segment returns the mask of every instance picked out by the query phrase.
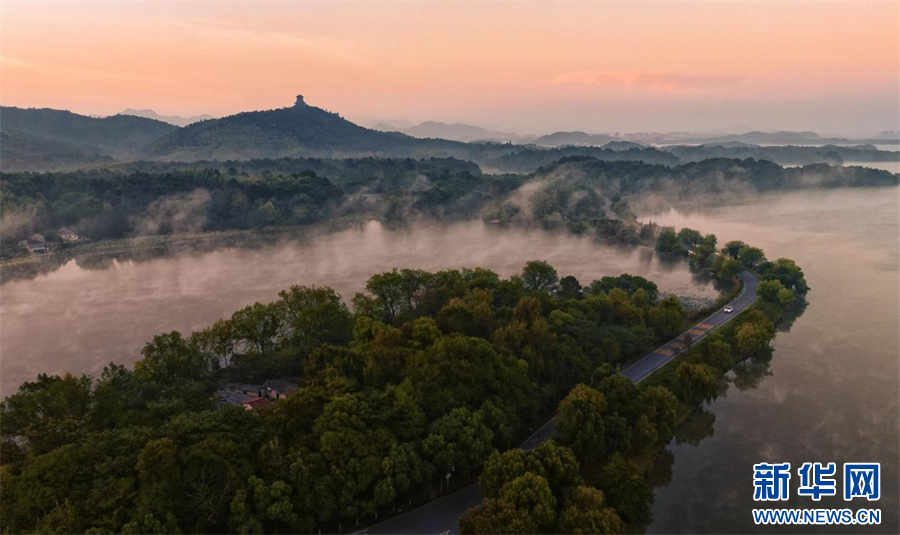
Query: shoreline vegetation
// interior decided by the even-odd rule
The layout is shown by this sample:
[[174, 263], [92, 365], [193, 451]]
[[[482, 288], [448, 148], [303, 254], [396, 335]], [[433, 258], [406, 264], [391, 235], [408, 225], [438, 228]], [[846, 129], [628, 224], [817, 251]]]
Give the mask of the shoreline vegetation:
[[30, 266], [49, 262], [33, 260], [42, 251], [101, 252], [101, 242], [111, 242], [105, 247], [160, 248], [174, 242], [220, 236], [227, 241], [247, 232], [281, 232], [285, 229], [340, 224], [344, 221], [374, 219], [393, 225], [478, 219], [499, 225], [534, 226], [599, 237], [619, 244], [653, 244], [659, 228], [638, 222], [627, 201], [651, 194], [674, 206], [710, 197], [727, 200], [741, 194], [816, 188], [894, 186], [900, 182], [898, 174], [873, 169], [812, 164], [799, 168], [785, 168], [766, 160], [714, 158], [670, 167], [639, 161], [603, 161], [590, 156], [573, 155], [546, 162], [526, 173], [486, 174], [473, 162], [448, 158], [366, 158], [339, 160], [306, 158], [170, 164], [46, 173], [0, 172], [0, 267], [4, 280], [26, 274]]
[[[290, 287], [273, 303], [251, 305], [203, 330], [184, 336], [177, 332], [160, 334], [145, 346], [133, 370], [110, 363], [99, 378], [42, 375], [2, 402], [1, 439], [3, 532], [38, 531], [152, 533], [193, 532], [305, 532], [354, 530], [444, 493], [443, 473], [452, 471], [455, 483], [479, 480], [487, 499], [459, 521], [465, 533], [550, 531], [620, 533], [647, 520], [653, 493], [644, 476], [693, 411], [720, 393], [722, 373], [734, 367], [736, 387], [751, 387], [765, 372], [776, 328], [786, 329], [805, 307], [806, 283], [800, 268], [787, 258], [769, 262], [761, 250], [733, 241], [718, 250], [715, 235], [659, 228], [655, 246], [661, 254], [688, 256], [695, 266], [726, 282], [746, 268], [760, 278], [757, 303], [636, 386], [616, 369], [675, 336], [694, 321], [674, 296], [662, 298], [653, 282], [633, 275], [606, 276], [585, 286], [542, 261], [529, 261], [521, 273], [505, 280], [483, 268], [429, 272], [404, 269], [374, 275], [348, 306], [328, 287]], [[526, 453], [514, 448], [555, 406], [559, 423], [556, 438]], [[252, 402], [229, 403], [235, 388], [249, 387], [269, 384]], [[747, 358], [752, 364], [745, 373], [734, 366]]]

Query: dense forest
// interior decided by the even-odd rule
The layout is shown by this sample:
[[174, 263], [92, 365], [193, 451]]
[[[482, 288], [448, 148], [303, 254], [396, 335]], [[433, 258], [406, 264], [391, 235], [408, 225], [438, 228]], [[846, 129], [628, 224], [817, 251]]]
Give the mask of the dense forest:
[[[752, 269], [760, 276], [761, 305], [685, 353], [674, 372], [664, 373], [653, 385], [637, 387], [615, 369], [681, 332], [690, 320], [675, 296], [661, 297], [655, 283], [634, 275], [606, 276], [584, 286], [542, 261], [529, 261], [520, 274], [506, 280], [483, 268], [436, 272], [399, 269], [372, 276], [348, 306], [331, 288], [294, 286], [281, 292], [277, 301], [250, 305], [198, 333], [161, 333], [146, 345], [132, 370], [111, 363], [98, 378], [42, 375], [2, 402], [0, 428], [3, 532], [58, 532], [74, 533], [285, 532], [343, 531], [422, 502], [445, 490], [442, 475], [452, 469], [458, 485], [479, 478], [487, 500], [460, 521], [465, 532], [522, 532], [549, 531], [622, 533], [625, 523], [646, 518], [652, 494], [635, 459], [667, 442], [689, 409], [718, 393], [718, 375], [743, 357], [767, 358], [776, 320], [800, 306], [807, 289], [801, 270], [790, 260], [767, 261], [762, 252], [740, 242], [731, 242], [705, 261], [721, 279], [734, 275], [716, 263]], [[285, 398], [254, 410], [221, 401], [217, 391], [222, 385], [287, 377], [297, 388]], [[557, 408], [558, 438], [528, 453], [511, 449]], [[688, 230], [662, 229], [661, 236], [673, 234], [679, 247], [665, 254], [684, 253], [716, 238]]]
[[[462, 533], [626, 533], [626, 526], [649, 521], [653, 497], [652, 483], [645, 476], [657, 454], [698, 406], [717, 397], [723, 390], [723, 374], [742, 361], [749, 361], [751, 372], [739, 367], [732, 381], [740, 388], [752, 387], [767, 367], [772, 355], [770, 343], [778, 329], [786, 329], [803, 310], [808, 289], [802, 270], [790, 259], [767, 260], [762, 250], [738, 241], [729, 242], [713, 257], [692, 256], [691, 261], [711, 268], [716, 277], [726, 278], [746, 268], [760, 276], [757, 304], [695, 345], [687, 336], [681, 338], [685, 350], [666, 366], [637, 386], [607, 362], [596, 368], [588, 380], [575, 386], [559, 403], [556, 414], [556, 437], [530, 452], [517, 449], [493, 453], [484, 465], [479, 481], [486, 499], [459, 520]], [[685, 253], [709, 245], [715, 253], [715, 235], [703, 236], [693, 229], [664, 229], [657, 249], [674, 253]]]
[[700, 195], [731, 195], [763, 191], [823, 187], [897, 185], [898, 175], [874, 169], [833, 167], [823, 163], [787, 169], [766, 161], [716, 159], [670, 167], [633, 161], [604, 161], [582, 155], [561, 159], [530, 174], [485, 174], [473, 163], [450, 158], [412, 159], [296, 159], [227, 161], [200, 168], [190, 164], [138, 163], [115, 168], [53, 173], [0, 173], [0, 209], [3, 213], [0, 228], [4, 258], [26, 253], [17, 243], [38, 233], [51, 243], [63, 225], [79, 236], [93, 240], [204, 231], [303, 225], [346, 217], [377, 218], [392, 224], [419, 219], [478, 218], [502, 224], [532, 224], [596, 235], [624, 243], [651, 243], [652, 231], [639, 225], [624, 199], [651, 194], [674, 200], [692, 199]]
[[[682, 328], [685, 314], [675, 298], [660, 299], [653, 283], [630, 277], [601, 281], [608, 292], [583, 288], [571, 277], [558, 278], [554, 269], [544, 262], [530, 262], [519, 276], [504, 280], [484, 269], [428, 273], [416, 270], [396, 270], [371, 277], [365, 293], [354, 297], [352, 313], [329, 288], [291, 287], [274, 303], [251, 305], [205, 330], [185, 337], [176, 332], [159, 335], [146, 346], [132, 371], [111, 364], [99, 378], [42, 376], [3, 402], [3, 530], [17, 532], [33, 530], [157, 532], [162, 531], [333, 531], [429, 496], [445, 471], [454, 466], [461, 481], [475, 477], [492, 451], [509, 449], [578, 381], [587, 378], [595, 366], [633, 357]], [[299, 390], [261, 411], [216, 406], [211, 396], [219, 380], [257, 381], [287, 375], [301, 378]]]

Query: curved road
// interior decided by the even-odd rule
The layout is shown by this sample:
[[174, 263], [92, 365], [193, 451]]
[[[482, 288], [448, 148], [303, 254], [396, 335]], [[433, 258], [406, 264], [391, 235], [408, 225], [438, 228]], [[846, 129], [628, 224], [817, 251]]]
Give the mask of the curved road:
[[[405, 535], [459, 533], [458, 519], [470, 509], [482, 502], [483, 496], [477, 483], [427, 503], [408, 512], [394, 517], [372, 526], [360, 533], [374, 535], [401, 534]], [[702, 340], [714, 329], [724, 324], [755, 301], [758, 280], [746, 270], [739, 274], [744, 286], [740, 294], [728, 304], [734, 307], [733, 313], [725, 313], [720, 309], [678, 337], [660, 347], [625, 369], [622, 373], [637, 384], [676, 357], [682, 348], [681, 338], [688, 333], [695, 342]], [[525, 451], [535, 448], [543, 442], [553, 437], [555, 429], [553, 418], [533, 433], [520, 447]]]

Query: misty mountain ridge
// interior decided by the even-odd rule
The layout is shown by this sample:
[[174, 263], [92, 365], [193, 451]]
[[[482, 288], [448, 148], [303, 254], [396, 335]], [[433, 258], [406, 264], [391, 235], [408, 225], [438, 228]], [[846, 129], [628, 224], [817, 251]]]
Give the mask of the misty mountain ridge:
[[380, 122], [373, 125], [373, 129], [384, 131], [395, 131], [419, 138], [434, 138], [451, 140], [463, 142], [482, 141], [489, 141], [523, 143], [534, 140], [534, 136], [522, 136], [516, 133], [495, 131], [490, 130], [474, 125], [462, 123], [447, 123], [436, 121], [426, 121], [411, 127], [401, 127], [388, 123]]
[[126, 115], [140, 117], [157, 120], [181, 127], [201, 121], [205, 120], [214, 119], [215, 117], [205, 114], [188, 117], [160, 115], [151, 109], [137, 109], [127, 108], [117, 115]]
[[115, 164], [115, 160], [108, 156], [102, 156], [66, 142], [31, 135], [17, 130], [2, 128], [0, 132], [0, 159], [3, 171], [34, 171], [39, 172], [72, 169], [90, 166]]
[[145, 151], [145, 157], [167, 160], [234, 159], [298, 157], [330, 157], [409, 155], [450, 156], [467, 151], [462, 143], [444, 140], [422, 140], [397, 132], [383, 132], [362, 127], [345, 119], [338, 114], [306, 104], [301, 94], [292, 107], [269, 110], [244, 112], [229, 116], [195, 123], [157, 139]]
[[571, 131], [569, 132], [557, 132], [539, 137], [534, 141], [535, 145], [556, 147], [565, 145], [580, 146], [601, 146], [621, 139], [605, 134], [590, 134], [580, 131]]
[[[31, 139], [27, 146], [36, 147], [35, 143], [56, 143], [67, 147], [65, 151], [71, 153], [70, 149], [74, 148], [88, 155], [95, 154], [120, 158], [134, 157], [147, 144], [177, 129], [177, 127], [161, 121], [127, 115], [118, 115], [102, 118], [94, 118], [66, 111], [43, 108], [24, 108], [0, 106], [0, 123], [4, 129], [25, 134]], [[20, 145], [19, 148], [25, 149], [26, 145]]]
[[[609, 161], [629, 160], [670, 166], [710, 158], [763, 159], [789, 166], [823, 162], [838, 166], [844, 162], [894, 162], [899, 152], [879, 151], [867, 139], [835, 143], [812, 132], [753, 132], [693, 140], [689, 134], [636, 133], [619, 135], [591, 134], [579, 131], [554, 133], [522, 143], [479, 141], [464, 142], [435, 137], [420, 138], [401, 132], [387, 132], [362, 127], [334, 113], [307, 104], [300, 95], [291, 107], [245, 112], [217, 119], [207, 119], [181, 128], [155, 119], [120, 114], [99, 119], [60, 110], [0, 107], [0, 121], [5, 132], [0, 161], [4, 170], [26, 170], [45, 171], [104, 165], [110, 157], [119, 162], [147, 161], [182, 162], [241, 160], [272, 158], [455, 158], [474, 162], [491, 172], [532, 172], [538, 167], [567, 156], [590, 156]], [[420, 135], [454, 135], [470, 137], [497, 132], [464, 123], [450, 124], [428, 121], [415, 126]], [[783, 142], [773, 147], [749, 142], [779, 139]], [[786, 140], [799, 139], [804, 142], [786, 146]]]

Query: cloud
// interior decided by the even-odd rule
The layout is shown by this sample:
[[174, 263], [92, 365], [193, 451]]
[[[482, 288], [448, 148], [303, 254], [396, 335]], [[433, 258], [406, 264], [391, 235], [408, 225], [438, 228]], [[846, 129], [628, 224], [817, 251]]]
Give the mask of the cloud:
[[720, 87], [737, 83], [743, 81], [743, 78], [726, 76], [711, 76], [666, 72], [621, 72], [599, 71], [580, 71], [560, 74], [551, 78], [550, 83], [556, 85], [613, 86], [629, 86], [672, 89], [696, 89]]

